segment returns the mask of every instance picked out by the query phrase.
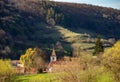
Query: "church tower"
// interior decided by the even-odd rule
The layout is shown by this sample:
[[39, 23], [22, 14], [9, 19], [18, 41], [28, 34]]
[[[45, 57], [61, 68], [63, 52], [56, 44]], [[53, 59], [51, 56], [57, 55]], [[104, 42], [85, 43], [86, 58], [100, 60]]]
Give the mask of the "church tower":
[[56, 53], [54, 48], [53, 47], [52, 53], [50, 57], [50, 62], [54, 62], [57, 61]]

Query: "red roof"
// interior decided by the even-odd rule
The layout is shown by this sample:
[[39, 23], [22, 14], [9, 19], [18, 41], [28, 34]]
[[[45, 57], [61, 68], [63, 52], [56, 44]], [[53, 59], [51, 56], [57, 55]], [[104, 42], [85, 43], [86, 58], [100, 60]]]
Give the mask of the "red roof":
[[60, 64], [60, 62], [58, 61], [53, 61], [49, 63], [50, 68], [51, 67], [55, 64]]

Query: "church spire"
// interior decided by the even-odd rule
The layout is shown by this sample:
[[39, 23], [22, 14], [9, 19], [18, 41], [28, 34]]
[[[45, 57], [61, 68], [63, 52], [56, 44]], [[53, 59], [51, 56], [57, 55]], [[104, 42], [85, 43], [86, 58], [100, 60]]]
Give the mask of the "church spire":
[[50, 59], [51, 63], [52, 62], [57, 60], [55, 49], [53, 47], [52, 53]]
[[54, 48], [53, 48], [51, 56], [56, 56], [56, 53]]

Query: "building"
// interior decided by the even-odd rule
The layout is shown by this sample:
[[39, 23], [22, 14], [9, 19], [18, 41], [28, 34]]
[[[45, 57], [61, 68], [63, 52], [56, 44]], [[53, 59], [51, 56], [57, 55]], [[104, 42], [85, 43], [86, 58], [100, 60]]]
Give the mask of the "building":
[[54, 48], [53, 47], [52, 53], [50, 57], [50, 62], [56, 62], [57, 60], [57, 58], [56, 53]]
[[13, 67], [15, 72], [19, 74], [25, 73], [24, 72], [24, 68], [22, 64], [21, 65], [20, 60], [12, 60], [11, 63], [12, 67]]
[[50, 63], [48, 65], [48, 70], [46, 71], [50, 72], [53, 72], [53, 65], [58, 64], [56, 53], [54, 48], [53, 48], [50, 58]]

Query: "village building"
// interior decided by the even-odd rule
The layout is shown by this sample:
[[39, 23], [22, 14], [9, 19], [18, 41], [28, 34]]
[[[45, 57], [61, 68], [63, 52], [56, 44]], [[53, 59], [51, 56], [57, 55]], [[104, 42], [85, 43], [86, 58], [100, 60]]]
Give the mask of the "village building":
[[75, 63], [78, 62], [78, 58], [66, 57], [64, 60], [64, 58], [61, 60], [60, 61], [57, 57], [57, 53], [56, 55], [55, 49], [53, 49], [50, 57], [50, 61], [48, 65], [48, 69], [47, 72], [62, 72], [69, 68], [76, 67], [79, 65], [77, 64]]
[[56, 53], [54, 48], [52, 51], [52, 53], [50, 57], [50, 62], [56, 62], [57, 60], [57, 58]]
[[57, 58], [56, 53], [54, 47], [53, 49], [50, 57], [50, 61], [48, 65], [48, 70], [46, 71], [51, 72], [53, 71], [53, 65], [57, 63]]
[[25, 73], [24, 72], [24, 68], [22, 64], [21, 65], [20, 60], [12, 60], [11, 63], [12, 67], [13, 67], [15, 72], [19, 74]]

